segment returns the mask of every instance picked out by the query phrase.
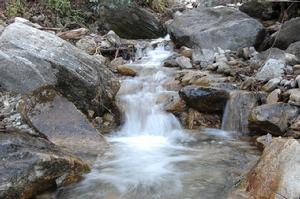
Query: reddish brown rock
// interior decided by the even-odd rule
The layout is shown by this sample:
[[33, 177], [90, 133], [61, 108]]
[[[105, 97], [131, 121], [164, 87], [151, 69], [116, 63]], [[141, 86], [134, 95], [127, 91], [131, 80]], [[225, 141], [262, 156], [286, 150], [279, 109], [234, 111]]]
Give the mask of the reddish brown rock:
[[129, 67], [125, 65], [121, 65], [117, 67], [117, 69], [118, 73], [125, 76], [129, 76], [133, 77], [137, 75], [136, 71], [135, 71]]
[[274, 138], [270, 144], [266, 146], [262, 155], [260, 159], [256, 165], [248, 174], [238, 190], [234, 191], [234, 193], [228, 198], [233, 199], [240, 199], [244, 198], [251, 199], [298, 199], [300, 195], [300, 155], [300, 145], [298, 141], [293, 139]]

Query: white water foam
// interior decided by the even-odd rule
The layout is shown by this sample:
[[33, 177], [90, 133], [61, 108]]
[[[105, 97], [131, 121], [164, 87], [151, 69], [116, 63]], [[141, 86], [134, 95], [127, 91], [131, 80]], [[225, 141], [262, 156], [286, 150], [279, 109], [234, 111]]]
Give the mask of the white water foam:
[[[106, 137], [111, 146], [103, 156], [99, 156], [90, 173], [86, 175], [84, 180], [78, 184], [62, 190], [57, 194], [59, 199], [208, 199], [219, 198], [218, 194], [223, 194], [223, 190], [226, 185], [228, 176], [226, 159], [231, 159], [231, 152], [234, 158], [238, 157], [230, 147], [224, 147], [221, 142], [210, 145], [209, 138], [204, 138], [203, 144], [193, 145], [193, 139], [185, 133], [175, 116], [163, 110], [163, 103], [158, 100], [159, 95], [169, 92], [162, 85], [170, 75], [171, 69], [162, 68], [163, 61], [174, 53], [164, 47], [164, 38], [151, 42], [158, 46], [154, 49], [148, 49], [138, 54], [144, 54], [141, 60], [129, 65], [138, 71], [138, 77], [124, 79], [117, 97], [124, 112], [125, 121], [120, 131]], [[206, 130], [205, 134], [228, 138], [228, 134], [223, 131]], [[193, 147], [189, 146], [191, 142]]]

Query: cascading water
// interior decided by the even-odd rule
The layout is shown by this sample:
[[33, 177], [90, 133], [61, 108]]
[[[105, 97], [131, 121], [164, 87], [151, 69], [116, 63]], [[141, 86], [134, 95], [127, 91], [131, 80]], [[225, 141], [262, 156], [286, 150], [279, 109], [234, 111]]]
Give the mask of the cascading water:
[[[157, 40], [158, 45], [156, 48], [143, 51], [143, 58], [129, 65], [139, 72], [137, 77], [124, 79], [118, 95], [118, 99], [124, 113], [125, 121], [120, 131], [106, 137], [111, 146], [104, 155], [99, 156], [90, 173], [86, 175], [84, 180], [77, 184], [58, 191], [55, 197], [61, 199], [209, 199], [222, 198], [230, 186], [234, 184], [235, 174], [241, 172], [248, 161], [256, 158], [256, 152], [253, 147], [244, 142], [233, 140], [224, 132], [213, 130], [209, 130], [192, 134], [185, 131], [181, 126], [178, 120], [171, 114], [163, 111], [163, 103], [158, 100], [159, 96], [170, 92], [162, 86], [173, 71], [162, 67], [163, 61], [172, 55], [172, 51]], [[226, 136], [214, 136], [222, 134]]]
[[[126, 107], [125, 116], [125, 125], [119, 133], [123, 135], [141, 135], [164, 136], [169, 136], [171, 131], [177, 131], [181, 130], [180, 124], [174, 116], [163, 111], [162, 103], [157, 103], [158, 96], [168, 91], [161, 86], [168, 76], [161, 68], [162, 62], [173, 53], [169, 50], [165, 50], [163, 44], [161, 44], [153, 50], [147, 50], [145, 55], [140, 61], [140, 63], [132, 64], [135, 69], [139, 71], [139, 76], [135, 78], [127, 79], [122, 82], [121, 90], [121, 94], [119, 94], [119, 98], [122, 104]], [[124, 94], [123, 89], [125, 90], [132, 87], [133, 89]]]

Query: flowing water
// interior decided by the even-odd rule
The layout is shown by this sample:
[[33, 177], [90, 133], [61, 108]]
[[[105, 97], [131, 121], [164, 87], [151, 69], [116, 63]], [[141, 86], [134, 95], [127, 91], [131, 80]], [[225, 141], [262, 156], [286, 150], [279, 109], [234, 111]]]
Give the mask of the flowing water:
[[144, 50], [142, 59], [130, 65], [138, 71], [139, 76], [132, 78], [124, 78], [118, 97], [124, 113], [125, 122], [120, 131], [106, 136], [111, 146], [104, 155], [100, 156], [93, 166], [92, 171], [85, 176], [84, 180], [77, 184], [58, 191], [55, 198], [62, 199], [210, 199], [223, 198], [231, 187], [235, 185], [241, 175], [257, 158], [258, 153], [253, 145], [232, 137], [228, 132], [212, 129], [191, 132], [183, 129], [177, 119], [171, 114], [163, 111], [163, 102], [158, 101], [158, 97], [171, 91], [165, 90], [162, 85], [174, 71], [162, 67], [162, 61], [172, 55], [172, 51], [162, 43], [155, 48]]

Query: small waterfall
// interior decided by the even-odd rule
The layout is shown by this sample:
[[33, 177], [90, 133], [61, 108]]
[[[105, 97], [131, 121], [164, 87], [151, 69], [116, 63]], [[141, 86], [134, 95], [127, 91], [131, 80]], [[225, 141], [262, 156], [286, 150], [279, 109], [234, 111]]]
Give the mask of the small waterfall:
[[222, 124], [222, 129], [228, 131], [233, 131], [245, 134], [249, 133], [248, 124], [248, 118], [250, 113], [252, 109], [260, 103], [263, 94], [244, 91], [232, 91], [230, 94], [230, 98], [227, 102], [223, 115]]
[[[132, 67], [139, 71], [139, 77], [125, 79], [122, 83], [121, 92], [118, 96], [123, 107], [126, 107], [125, 116], [125, 124], [119, 133], [123, 135], [152, 135], [169, 136], [172, 132], [181, 131], [181, 125], [175, 116], [170, 113], [166, 113], [163, 109], [163, 102], [158, 103], [157, 100], [160, 95], [169, 92], [162, 86], [168, 75], [168, 74], [162, 70], [162, 64], [165, 59], [172, 55], [172, 51], [165, 49], [164, 43], [159, 43], [155, 49], [147, 49], [144, 56], [140, 61], [140, 63], [132, 64]], [[123, 90], [128, 90], [124, 94]], [[135, 88], [133, 89], [128, 89], [129, 88]]]
[[253, 154], [248, 156], [244, 149], [254, 150], [246, 143], [231, 144], [232, 140], [225, 131], [210, 129], [192, 134], [183, 129], [177, 119], [171, 114], [164, 111], [163, 106], [163, 100], [159, 100], [159, 96], [172, 92], [167, 90], [161, 85], [173, 74], [173, 69], [162, 67], [164, 60], [174, 53], [165, 43], [166, 38], [153, 41], [156, 47], [147, 49], [139, 52], [140, 60], [127, 65], [137, 71], [138, 77], [127, 77], [122, 80], [121, 88], [117, 96], [119, 103], [124, 114], [124, 124], [119, 132], [115, 132], [106, 136], [110, 146], [104, 154], [99, 155], [98, 159], [93, 166], [91, 172], [86, 175], [83, 181], [79, 183], [60, 190], [56, 194], [56, 199], [160, 199], [209, 199], [222, 198], [226, 189], [234, 184], [233, 172], [241, 169], [248, 162], [248, 158], [253, 159]]
[[[184, 133], [178, 120], [174, 115], [163, 110], [163, 102], [158, 102], [158, 97], [168, 91], [162, 85], [169, 75], [170, 71], [162, 67], [163, 61], [173, 54], [172, 50], [166, 48], [164, 44], [166, 38], [154, 41], [149, 44], [154, 44], [158, 47], [147, 49], [143, 51], [138, 51], [140, 57], [143, 53], [143, 56], [139, 61], [127, 65], [138, 72], [138, 76], [133, 78], [129, 77], [122, 80], [121, 87], [117, 97], [124, 112], [125, 121], [120, 131], [115, 133], [107, 138], [112, 145], [111, 153], [108, 153], [97, 161], [92, 172], [88, 174], [86, 178], [77, 189], [82, 190], [100, 187], [105, 190], [110, 190], [109, 194], [104, 191], [95, 196], [102, 198], [114, 198], [114, 194], [119, 195], [116, 198], [136, 199], [147, 199], [168, 198], [181, 199], [180, 193], [182, 185], [180, 179], [181, 174], [174, 168], [174, 163], [186, 161], [190, 158], [184, 153], [190, 149], [179, 144], [177, 140], [189, 139], [189, 137]], [[83, 193], [70, 196], [68, 192], [68, 197], [62, 196], [60, 198], [89, 198], [89, 193]], [[107, 161], [103, 162], [104, 157]]]

